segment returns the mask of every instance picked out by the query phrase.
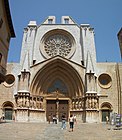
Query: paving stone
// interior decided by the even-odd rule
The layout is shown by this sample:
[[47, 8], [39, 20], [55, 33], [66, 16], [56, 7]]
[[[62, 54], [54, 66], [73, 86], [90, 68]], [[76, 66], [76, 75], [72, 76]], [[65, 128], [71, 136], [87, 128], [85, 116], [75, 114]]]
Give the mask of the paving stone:
[[101, 124], [93, 123], [78, 123], [76, 124], [73, 132], [69, 132], [69, 126], [67, 122], [67, 128], [64, 130], [61, 129], [61, 123], [56, 124], [40, 123], [25, 123], [11, 122], [5, 123], [0, 123], [0, 140], [104, 140], [122, 140], [122, 129], [116, 130], [114, 130], [114, 128], [107, 124], [105, 124], [99, 123]]

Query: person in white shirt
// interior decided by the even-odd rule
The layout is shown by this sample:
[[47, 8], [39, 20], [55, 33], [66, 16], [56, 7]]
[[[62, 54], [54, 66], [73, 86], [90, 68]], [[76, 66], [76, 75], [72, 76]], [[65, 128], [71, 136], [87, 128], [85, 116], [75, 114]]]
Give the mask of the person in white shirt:
[[70, 128], [69, 132], [73, 131], [74, 125], [74, 119], [73, 115], [70, 115], [69, 120]]

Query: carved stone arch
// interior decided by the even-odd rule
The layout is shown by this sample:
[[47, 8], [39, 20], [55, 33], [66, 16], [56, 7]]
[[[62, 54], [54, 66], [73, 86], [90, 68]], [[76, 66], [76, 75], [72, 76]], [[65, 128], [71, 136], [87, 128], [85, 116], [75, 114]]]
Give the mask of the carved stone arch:
[[10, 108], [14, 108], [14, 104], [10, 101], [7, 101], [2, 104], [2, 108], [9, 107]]
[[13, 120], [14, 118], [13, 114], [14, 110], [14, 105], [11, 101], [7, 101], [3, 103], [2, 106], [3, 114], [2, 115], [3, 119], [8, 120]]
[[[110, 113], [111, 113], [113, 109], [112, 105], [108, 102], [103, 102], [100, 107], [101, 113], [101, 122], [107, 122], [108, 124], [108, 120], [110, 119]], [[108, 118], [108, 119], [107, 120], [107, 118]]]
[[30, 88], [31, 93], [35, 95], [42, 95], [46, 93], [48, 88], [53, 81], [58, 78], [59, 79], [60, 79], [64, 82], [67, 87], [68, 91], [68, 94], [70, 97], [75, 96], [73, 97], [79, 96], [83, 96], [84, 92], [84, 87], [83, 82], [78, 72], [70, 65], [69, 64], [58, 57], [57, 59], [54, 59], [48, 63], [45, 64], [36, 74], [32, 81]]
[[[45, 86], [45, 84], [43, 82], [42, 89], [44, 89], [44, 92], [47, 92], [47, 90], [50, 84], [52, 79], [53, 81], [58, 78], [61, 79], [62, 81], [64, 81], [65, 85], [67, 86], [68, 89], [68, 94], [72, 92], [73, 93], [72, 96], [75, 96], [75, 93], [78, 93], [76, 95], [80, 94], [78, 92], [79, 92], [76, 83], [72, 82], [75, 81], [75, 79], [73, 79], [73, 76], [69, 75], [68, 74], [64, 72], [65, 70], [63, 70], [60, 67], [58, 71], [56, 71], [55, 70], [51, 72], [52, 74], [50, 74], [50, 76], [44, 80], [46, 80], [45, 82], [47, 83], [48, 82], [48, 84]], [[50, 81], [49, 83], [48, 81]], [[48, 79], [51, 79], [51, 80]], [[56, 76], [55, 76], [56, 75]]]
[[108, 102], [105, 102], [101, 104], [100, 109], [103, 110], [113, 110], [113, 109], [112, 105]]

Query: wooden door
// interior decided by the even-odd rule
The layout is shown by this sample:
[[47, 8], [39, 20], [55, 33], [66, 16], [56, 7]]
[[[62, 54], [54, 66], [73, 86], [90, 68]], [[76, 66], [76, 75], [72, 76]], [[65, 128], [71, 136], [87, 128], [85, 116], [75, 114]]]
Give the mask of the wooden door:
[[12, 109], [7, 109], [6, 107], [5, 112], [5, 120], [12, 120], [12, 113], [13, 113]]
[[64, 114], [68, 122], [68, 111], [69, 113], [68, 104], [68, 100], [60, 100], [59, 103], [59, 113], [58, 111], [59, 117], [59, 121], [61, 121], [61, 118], [63, 114]]
[[[47, 100], [47, 104], [46, 115], [48, 121], [48, 117], [51, 116], [51, 118], [54, 116], [52, 115], [57, 115], [58, 113], [58, 116], [57, 116], [59, 120], [60, 122], [61, 120], [61, 118], [63, 114], [65, 115], [67, 120], [68, 120], [68, 110], [69, 112], [68, 105], [68, 100], [58, 100], [58, 104], [57, 105], [57, 100]], [[50, 120], [52, 121], [52, 119]]]
[[107, 115], [109, 119], [110, 115], [110, 111], [108, 110], [102, 110], [102, 122], [106, 122], [106, 117]]
[[51, 116], [51, 122], [52, 120], [53, 115], [56, 115], [56, 101], [54, 100], [47, 100], [47, 104], [46, 115], [48, 121], [48, 117]]

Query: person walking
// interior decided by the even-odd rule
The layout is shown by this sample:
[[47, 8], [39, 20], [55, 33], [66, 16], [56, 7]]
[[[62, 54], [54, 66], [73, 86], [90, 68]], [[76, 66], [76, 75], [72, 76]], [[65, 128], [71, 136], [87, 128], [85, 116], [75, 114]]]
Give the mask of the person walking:
[[110, 123], [109, 122], [109, 118], [110, 117], [106, 116], [106, 124]]
[[74, 118], [72, 114], [71, 114], [69, 118], [69, 122], [70, 128], [69, 132], [73, 131], [71, 132], [73, 132], [74, 124]]
[[48, 122], [50, 125], [51, 119], [51, 115], [49, 115], [48, 118]]
[[66, 119], [65, 114], [63, 114], [61, 120], [62, 118], [62, 124], [61, 128], [64, 129], [66, 129]]
[[77, 124], [76, 115], [74, 113], [73, 118], [74, 116], [74, 123]]

